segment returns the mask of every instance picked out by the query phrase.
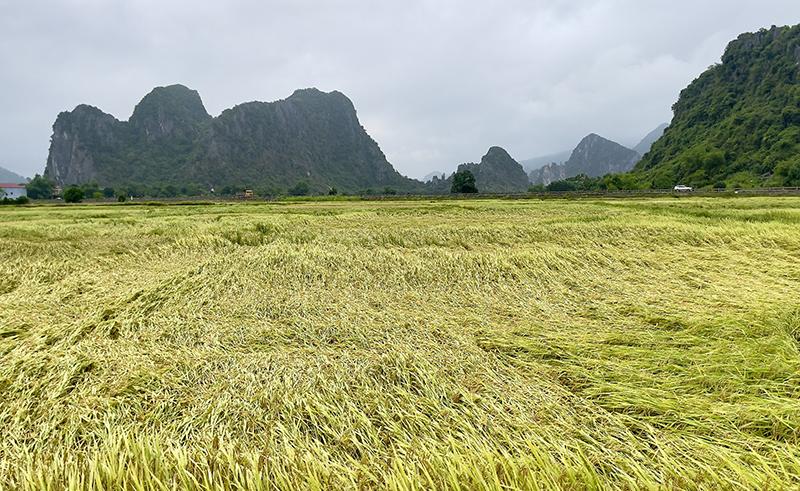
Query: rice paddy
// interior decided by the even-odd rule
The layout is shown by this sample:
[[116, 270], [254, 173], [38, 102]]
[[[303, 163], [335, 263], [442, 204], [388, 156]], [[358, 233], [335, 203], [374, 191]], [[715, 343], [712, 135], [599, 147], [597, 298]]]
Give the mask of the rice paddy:
[[388, 489], [780, 489], [800, 487], [800, 198], [666, 198], [621, 200], [316, 202], [171, 206], [84, 205], [0, 209], [0, 489]]

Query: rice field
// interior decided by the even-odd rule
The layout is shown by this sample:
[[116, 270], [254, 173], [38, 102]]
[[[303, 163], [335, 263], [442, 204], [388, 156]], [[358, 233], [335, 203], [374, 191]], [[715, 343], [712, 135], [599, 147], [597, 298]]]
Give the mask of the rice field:
[[800, 487], [800, 198], [667, 198], [618, 200], [315, 202], [173, 206], [100, 205], [0, 208], [0, 489], [438, 490], [575, 489], [783, 489]]

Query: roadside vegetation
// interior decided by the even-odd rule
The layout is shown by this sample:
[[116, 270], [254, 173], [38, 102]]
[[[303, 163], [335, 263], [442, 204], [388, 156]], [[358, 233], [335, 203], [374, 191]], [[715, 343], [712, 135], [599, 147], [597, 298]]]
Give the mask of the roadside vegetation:
[[800, 199], [775, 197], [594, 200], [327, 201], [171, 206], [98, 205], [2, 207], [0, 216], [0, 489], [783, 489], [800, 487], [800, 233]]

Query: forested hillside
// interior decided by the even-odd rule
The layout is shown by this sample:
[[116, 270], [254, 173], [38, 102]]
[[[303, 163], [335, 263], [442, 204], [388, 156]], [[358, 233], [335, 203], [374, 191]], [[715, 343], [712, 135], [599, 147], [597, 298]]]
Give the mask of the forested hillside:
[[681, 92], [679, 100], [674, 106], [674, 118], [664, 135], [636, 167], [635, 171], [640, 184], [658, 188], [670, 187], [679, 182], [698, 187], [712, 185], [729, 187], [771, 185], [800, 186], [800, 42], [800, 26], [788, 27], [775, 27], [741, 35], [727, 46], [721, 63], [711, 67]]

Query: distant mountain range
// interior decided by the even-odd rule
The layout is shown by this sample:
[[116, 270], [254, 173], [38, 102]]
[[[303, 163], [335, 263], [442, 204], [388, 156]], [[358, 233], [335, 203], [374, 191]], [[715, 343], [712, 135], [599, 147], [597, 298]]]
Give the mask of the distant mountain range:
[[[635, 149], [631, 149], [593, 133], [583, 138], [563, 163], [555, 160], [537, 169], [531, 170], [529, 176], [531, 183], [547, 185], [555, 181], [561, 180], [583, 174], [593, 177], [597, 177], [610, 173], [617, 173], [630, 171], [643, 155], [649, 151], [650, 147], [663, 133], [667, 125], [662, 124], [648, 134], [636, 145]], [[567, 153], [560, 153], [553, 156], [563, 156]], [[531, 162], [536, 159], [530, 159], [526, 162]]]
[[[298, 90], [286, 99], [269, 103], [251, 102], [238, 105], [213, 118], [207, 113], [197, 92], [180, 85], [154, 88], [136, 107], [129, 121], [121, 121], [87, 104], [60, 114], [55, 122], [45, 174], [61, 186], [95, 181], [102, 186], [156, 186], [192, 184], [203, 189], [226, 186], [244, 187], [281, 192], [305, 180], [312, 192], [325, 192], [332, 187], [349, 192], [392, 189], [399, 192], [420, 193], [447, 192], [451, 177], [441, 179], [439, 172], [426, 176], [427, 183], [403, 177], [391, 166], [377, 144], [362, 128], [351, 100], [339, 92], [325, 93], [315, 89]], [[529, 182], [545, 184], [583, 174], [594, 178], [611, 173], [626, 173], [625, 186], [669, 188], [680, 182], [697, 187], [716, 185], [739, 186], [800, 185], [800, 26], [779, 27], [743, 34], [727, 46], [721, 63], [711, 67], [681, 92], [670, 126], [660, 125], [631, 149], [593, 133], [583, 138], [573, 150], [522, 161], [522, 166], [500, 147], [491, 147], [479, 163], [464, 163], [458, 168], [475, 173], [480, 192], [524, 192]], [[0, 171], [0, 180], [25, 180], [20, 176]]]
[[390, 187], [400, 191], [420, 191], [423, 183], [401, 176], [389, 163], [375, 141], [369, 136], [359, 122], [352, 102], [340, 92], [325, 93], [315, 89], [298, 90], [286, 99], [270, 103], [251, 102], [238, 105], [213, 118], [207, 113], [197, 92], [181, 85], [154, 88], [136, 107], [129, 121], [122, 122], [92, 106], [80, 105], [70, 112], [62, 112], [55, 121], [45, 175], [61, 185], [79, 184], [93, 181], [102, 186], [153, 186], [193, 184], [204, 189], [232, 186], [271, 190], [282, 192], [302, 181], [308, 183], [312, 191], [324, 192], [333, 187], [341, 191], [357, 192], [365, 189]]
[[524, 167], [525, 171], [529, 173], [535, 170], [539, 169], [548, 164], [555, 163], [560, 164], [568, 160], [573, 150], [565, 150], [565, 151], [543, 156], [536, 157], [520, 161], [520, 164]]
[[440, 178], [444, 175], [446, 179], [446, 172], [435, 171], [429, 173], [422, 178], [422, 181], [426, 183], [431, 181], [435, 178]]
[[27, 182], [27, 178], [5, 168], [0, 166], [0, 183], [10, 183], [19, 184]]

